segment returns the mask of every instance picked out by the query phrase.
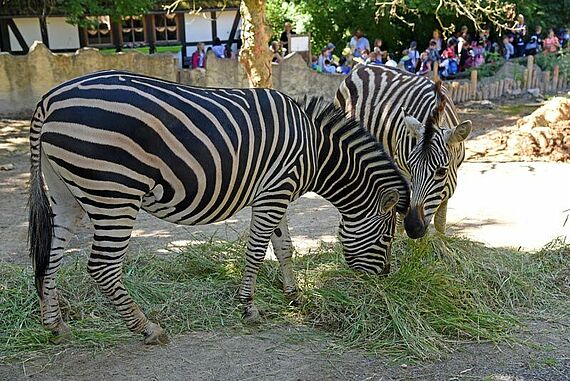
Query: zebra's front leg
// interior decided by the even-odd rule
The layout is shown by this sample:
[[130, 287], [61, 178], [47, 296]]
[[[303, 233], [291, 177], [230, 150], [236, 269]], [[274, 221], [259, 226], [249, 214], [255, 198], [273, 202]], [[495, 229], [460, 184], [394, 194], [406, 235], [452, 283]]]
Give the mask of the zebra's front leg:
[[283, 290], [285, 294], [290, 300], [295, 301], [298, 295], [298, 289], [292, 265], [292, 260], [293, 248], [289, 230], [288, 227], [287, 216], [285, 215], [279, 223], [279, 224], [272, 234], [271, 239], [275, 254], [279, 262], [282, 276], [282, 280]]
[[254, 323], [258, 321], [260, 317], [259, 311], [254, 303], [254, 296], [256, 279], [260, 267], [264, 259], [271, 236], [285, 214], [286, 204], [282, 210], [275, 211], [275, 206], [256, 205], [252, 207], [252, 213], [249, 236], [246, 251], [246, 261], [244, 275], [238, 297], [243, 307], [243, 315], [246, 322], [250, 323]]
[[95, 228], [92, 250], [88, 263], [88, 271], [103, 292], [113, 303], [130, 330], [135, 333], [143, 333], [145, 344], [164, 344], [168, 342], [167, 334], [158, 324], [151, 322], [133, 300], [124, 286], [122, 279], [123, 262], [130, 238], [134, 219], [126, 218], [120, 219], [98, 220], [92, 218]]

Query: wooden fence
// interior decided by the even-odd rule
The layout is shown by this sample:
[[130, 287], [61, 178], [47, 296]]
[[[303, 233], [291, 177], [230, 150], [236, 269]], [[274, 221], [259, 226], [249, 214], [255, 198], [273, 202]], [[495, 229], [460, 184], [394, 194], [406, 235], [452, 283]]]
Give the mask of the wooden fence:
[[[517, 95], [525, 93], [530, 89], [536, 89], [542, 94], [555, 93], [567, 90], [570, 86], [570, 82], [568, 78], [561, 76], [559, 66], [555, 66], [552, 71], [545, 71], [535, 70], [534, 60], [534, 56], [527, 56], [527, 65], [517, 78], [491, 78], [479, 82], [477, 69], [470, 72], [470, 78], [459, 80], [448, 80], [444, 81], [446, 87], [454, 103], [461, 103], [474, 100], [488, 100], [500, 98], [509, 95]], [[434, 79], [438, 77], [438, 69], [437, 64], [434, 67], [433, 75]]]

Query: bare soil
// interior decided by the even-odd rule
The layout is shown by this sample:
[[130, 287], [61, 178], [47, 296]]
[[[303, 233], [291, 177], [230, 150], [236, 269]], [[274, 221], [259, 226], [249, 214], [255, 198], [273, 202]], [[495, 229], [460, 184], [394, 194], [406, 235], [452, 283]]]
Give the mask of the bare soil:
[[[475, 128], [467, 145], [467, 152], [466, 159], [473, 161], [531, 161], [570, 162], [570, 98], [560, 97], [555, 97], [543, 103], [525, 103], [521, 104], [504, 101], [498, 104], [480, 103], [480, 107], [460, 109], [463, 119], [473, 119]], [[472, 102], [472, 106], [477, 106], [477, 102]], [[484, 105], [490, 106], [497, 109], [490, 109]]]
[[[498, 345], [490, 343], [457, 343], [458, 351], [436, 362], [413, 364], [356, 350], [346, 351], [334, 346], [329, 337], [311, 327], [289, 326], [276, 326], [270, 329], [244, 331], [198, 332], [173, 338], [172, 343], [164, 347], [145, 347], [135, 336], [130, 342], [108, 350], [96, 352], [74, 349], [59, 350], [55, 346], [51, 357], [22, 359], [16, 363], [0, 364], [0, 380], [22, 380], [31, 378], [41, 380], [128, 380], [151, 379], [161, 380], [212, 379], [244, 380], [253, 379], [286, 380], [326, 380], [330, 379], [379, 380], [461, 380], [466, 379], [509, 380], [570, 380], [570, 319], [563, 318], [552, 321], [534, 315], [527, 319], [527, 326], [517, 334], [518, 342]], [[26, 191], [29, 161], [26, 120], [0, 119], [0, 261], [29, 265], [26, 250]], [[245, 210], [223, 223], [197, 227], [184, 227], [165, 223], [142, 213], [135, 230], [130, 251], [150, 250], [160, 254], [182, 247], [189, 241], [205, 239], [213, 235], [230, 239], [241, 235], [248, 229], [249, 211]], [[537, 108], [506, 104], [494, 110], [462, 109], [461, 116], [474, 122], [473, 138], [468, 144], [468, 161], [500, 162], [517, 160], [521, 158], [506, 155], [501, 143], [504, 136], [520, 117], [528, 114]], [[338, 214], [334, 208], [316, 195], [308, 194], [291, 207], [290, 222], [294, 244], [299, 252], [306, 253], [317, 247], [319, 241], [335, 241]], [[68, 251], [85, 253], [89, 245], [90, 232], [86, 224], [79, 231]], [[470, 221], [454, 224], [454, 232], [470, 234]]]

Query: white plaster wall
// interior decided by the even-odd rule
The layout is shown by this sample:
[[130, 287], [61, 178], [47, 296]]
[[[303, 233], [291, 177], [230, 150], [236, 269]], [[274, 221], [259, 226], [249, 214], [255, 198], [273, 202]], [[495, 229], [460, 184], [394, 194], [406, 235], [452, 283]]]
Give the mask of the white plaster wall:
[[203, 42], [212, 40], [211, 25], [211, 19], [209, 11], [208, 13], [190, 14], [185, 14], [185, 26], [186, 42]]
[[[42, 40], [38, 18], [13, 18], [14, 21], [18, 29], [29, 47], [35, 40], [40, 41]], [[18, 42], [18, 41], [13, 33], [11, 28], [9, 28], [9, 33], [11, 48], [12, 51], [21, 51], [23, 50]]]
[[48, 35], [49, 39], [50, 49], [78, 49], [80, 45], [78, 30], [77, 26], [72, 25], [67, 23], [65, 17], [49, 17], [47, 20]]
[[[217, 33], [218, 37], [222, 40], [228, 40], [235, 16], [238, 11], [225, 11], [223, 12], [217, 13]], [[240, 25], [241, 25], [241, 22], [238, 26], [238, 31]], [[236, 37], [238, 34], [236, 32]]]

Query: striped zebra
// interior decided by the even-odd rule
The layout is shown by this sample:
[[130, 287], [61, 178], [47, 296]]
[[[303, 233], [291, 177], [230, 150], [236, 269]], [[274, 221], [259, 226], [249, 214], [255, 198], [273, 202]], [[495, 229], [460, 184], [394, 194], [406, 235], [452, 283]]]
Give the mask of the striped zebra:
[[418, 238], [424, 235], [435, 213], [434, 224], [439, 232], [444, 233], [445, 229], [448, 199], [453, 195], [457, 182], [457, 171], [465, 156], [464, 142], [471, 130], [471, 121], [460, 122], [454, 106], [440, 80], [435, 84], [430, 79], [405, 72], [395, 68], [375, 66], [362, 66], [354, 70], [341, 84], [335, 96], [335, 105], [346, 111], [348, 115], [360, 119], [364, 128], [370, 131], [384, 147], [411, 184], [411, 199], [410, 208], [404, 220], [404, 226], [409, 237]]
[[331, 103], [312, 99], [299, 104], [282, 93], [266, 89], [220, 89], [191, 87], [125, 72], [105, 71], [74, 79], [51, 90], [39, 102], [31, 123], [31, 177], [29, 231], [30, 254], [34, 264], [36, 285], [40, 301], [43, 325], [55, 334], [54, 342], [69, 338], [69, 329], [63, 321], [58, 303], [55, 280], [66, 246], [77, 224], [86, 213], [94, 228], [93, 242], [88, 261], [88, 272], [112, 302], [131, 330], [144, 335], [146, 344], [165, 342], [166, 336], [162, 328], [148, 319], [129, 295], [121, 280], [123, 262], [135, 220], [140, 209], [169, 222], [188, 225], [203, 224], [224, 220], [246, 206], [252, 206], [250, 232], [247, 244], [244, 277], [238, 296], [244, 308], [244, 318], [254, 320], [259, 316], [253, 300], [256, 275], [264, 258], [269, 241], [273, 243], [282, 273], [284, 291], [291, 296], [297, 289], [291, 265], [291, 242], [285, 216], [288, 204], [307, 191], [314, 191], [330, 201], [342, 213], [340, 236], [348, 266], [375, 274], [387, 271], [397, 212], [405, 212], [410, 204], [408, 183], [371, 135]]

